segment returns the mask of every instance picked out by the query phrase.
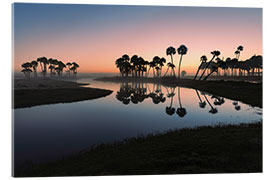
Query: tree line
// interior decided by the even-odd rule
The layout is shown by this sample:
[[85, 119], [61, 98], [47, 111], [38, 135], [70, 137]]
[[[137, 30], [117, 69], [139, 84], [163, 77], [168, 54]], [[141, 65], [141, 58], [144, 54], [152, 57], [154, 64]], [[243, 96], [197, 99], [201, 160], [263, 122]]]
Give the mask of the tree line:
[[[244, 48], [240, 45], [235, 52], [235, 57], [233, 58], [227, 57], [224, 61], [224, 57], [220, 59], [221, 52], [217, 50], [211, 51], [212, 58], [208, 61], [206, 55], [201, 56], [200, 60], [201, 62], [195, 75], [194, 80], [198, 77], [198, 78], [198, 80], [205, 80], [214, 73], [219, 76], [223, 75], [224, 76], [262, 76], [262, 55], [255, 55], [250, 58], [240, 62], [240, 55]], [[133, 55], [130, 59], [129, 55], [125, 54], [120, 58], [116, 59], [115, 64], [119, 71], [122, 77], [127, 77], [130, 75], [133, 77], [148, 77], [151, 69], [154, 77], [158, 78], [167, 76], [176, 78], [175, 66], [173, 57], [176, 53], [176, 49], [171, 46], [166, 49], [166, 55], [170, 57], [170, 62], [167, 62], [167, 67], [166, 71], [162, 77], [162, 69], [166, 64], [166, 60], [164, 57], [154, 56], [152, 60], [150, 61], [145, 60], [143, 57], [137, 55]], [[187, 54], [188, 49], [185, 45], [181, 45], [177, 50], [179, 55], [178, 78], [182, 77], [186, 74], [186, 70], [181, 72], [181, 65], [183, 58], [183, 56]], [[200, 72], [202, 73], [199, 77], [198, 76]]]
[[[129, 55], [125, 54], [122, 57], [118, 58], [115, 62], [116, 67], [118, 68], [122, 77], [128, 77], [130, 73], [132, 77], [144, 77], [142, 76], [148, 77], [149, 74], [152, 69], [153, 76], [156, 77], [161, 77], [162, 75], [162, 70], [166, 63], [166, 59], [164, 57], [154, 56], [152, 60], [153, 61], [148, 61], [143, 58], [138, 56], [139, 55], [133, 55], [130, 59]], [[168, 76], [176, 77], [176, 74], [174, 70], [175, 66], [173, 62], [173, 55], [176, 54], [176, 49], [171, 46], [166, 49], [166, 54], [171, 57], [171, 62], [167, 62], [167, 68], [166, 72], [163, 77]], [[179, 62], [178, 74], [178, 78], [180, 78], [180, 69], [183, 56], [187, 53], [188, 49], [185, 45], [181, 45], [177, 50], [178, 54], [180, 55]]]
[[[263, 59], [261, 55], [254, 55], [248, 59], [241, 61], [239, 60], [240, 58], [241, 51], [243, 51], [243, 46], [240, 45], [234, 53], [236, 57], [232, 58], [228, 57], [224, 60], [224, 56], [221, 60], [219, 57], [221, 53], [219, 53], [221, 52], [216, 50], [211, 52], [212, 56], [212, 58], [207, 63], [207, 58], [205, 55], [201, 56], [200, 60], [201, 62], [196, 73], [194, 77], [194, 81], [197, 77], [199, 72], [202, 71], [201, 75], [199, 78], [200, 81], [203, 77], [203, 80], [206, 80], [211, 74], [216, 73], [217, 76], [222, 76], [220, 75], [227, 76], [256, 76], [254, 75], [261, 76], [262, 74], [262, 59]], [[204, 75], [207, 70], [208, 74], [204, 77]]]
[[56, 59], [51, 58], [47, 59], [46, 57], [40, 57], [36, 59], [38, 60], [34, 60], [30, 62], [26, 62], [21, 65], [22, 68], [24, 68], [20, 71], [24, 73], [25, 77], [30, 77], [30, 74], [33, 73], [36, 78], [38, 74], [38, 65], [40, 68], [40, 72], [44, 78], [47, 74], [47, 70], [51, 71], [50, 72], [50, 76], [52, 77], [57, 75], [59, 77], [63, 75], [63, 72], [65, 68], [67, 68], [66, 72], [70, 77], [71, 75], [76, 76], [77, 74], [77, 68], [79, 68], [79, 65], [75, 62], [67, 62], [66, 64]]

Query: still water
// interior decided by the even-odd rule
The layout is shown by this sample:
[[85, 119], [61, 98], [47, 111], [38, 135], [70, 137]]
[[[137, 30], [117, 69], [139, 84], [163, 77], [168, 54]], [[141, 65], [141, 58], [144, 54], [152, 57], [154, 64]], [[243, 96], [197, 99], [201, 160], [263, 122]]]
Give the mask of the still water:
[[120, 83], [98, 82], [91, 79], [82, 79], [77, 81], [90, 83], [89, 87], [114, 90], [112, 94], [102, 98], [71, 103], [45, 105], [19, 109], [14, 110], [14, 146], [15, 166], [32, 162], [36, 163], [46, 161], [55, 160], [87, 148], [92, 145], [116, 141], [131, 137], [175, 129], [208, 125], [246, 123], [260, 121], [262, 118], [262, 109], [244, 104], [240, 102], [234, 101], [192, 89], [178, 87], [174, 88], [161, 86], [156, 84], [136, 83]]

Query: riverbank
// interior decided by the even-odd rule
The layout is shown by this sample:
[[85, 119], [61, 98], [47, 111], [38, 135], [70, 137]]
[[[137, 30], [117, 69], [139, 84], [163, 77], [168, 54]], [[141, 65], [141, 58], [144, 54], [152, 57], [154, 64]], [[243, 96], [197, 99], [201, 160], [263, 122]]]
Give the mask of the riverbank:
[[232, 125], [209, 127], [211, 126], [170, 131], [165, 133], [148, 135], [149, 136], [128, 139], [120, 142], [103, 145], [99, 145], [90, 149], [83, 151], [79, 154], [56, 162], [41, 165], [37, 165], [15, 172], [16, 177], [53, 176], [79, 176], [102, 175], [135, 175], [158, 174], [185, 174], [208, 173], [241, 173], [262, 172], [262, 122], [250, 124]]
[[13, 89], [14, 93], [13, 100], [13, 108], [21, 108], [30, 107], [38, 105], [75, 102], [85, 100], [89, 100], [98, 98], [106, 96], [112, 93], [112, 91], [108, 90], [92, 88], [81, 87], [88, 84], [78, 83], [74, 82], [48, 78], [24, 78], [22, 79], [14, 79]]
[[215, 80], [201, 81], [189, 79], [179, 79], [164, 77], [166, 78], [147, 78], [143, 77], [139, 78], [129, 77], [106, 77], [102, 78], [96, 78], [95, 80], [99, 81], [112, 82], [142, 82], [155, 83], [159, 83], [166, 86], [174, 86], [172, 87], [178, 86], [196, 89], [202, 91], [203, 91], [230, 99], [240, 101], [244, 103], [262, 108], [262, 83], [260, 82], [254, 83], [242, 81], [233, 81]]

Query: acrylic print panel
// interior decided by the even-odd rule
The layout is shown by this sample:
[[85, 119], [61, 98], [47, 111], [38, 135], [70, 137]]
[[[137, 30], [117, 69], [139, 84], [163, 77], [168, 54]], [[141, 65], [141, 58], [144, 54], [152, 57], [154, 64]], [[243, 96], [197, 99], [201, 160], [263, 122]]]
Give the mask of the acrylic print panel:
[[131, 175], [226, 173], [247, 173], [262, 172], [262, 8], [192, 7], [105, 5], [14, 3], [13, 8], [13, 53], [14, 58], [13, 77], [13, 173], [15, 177]]

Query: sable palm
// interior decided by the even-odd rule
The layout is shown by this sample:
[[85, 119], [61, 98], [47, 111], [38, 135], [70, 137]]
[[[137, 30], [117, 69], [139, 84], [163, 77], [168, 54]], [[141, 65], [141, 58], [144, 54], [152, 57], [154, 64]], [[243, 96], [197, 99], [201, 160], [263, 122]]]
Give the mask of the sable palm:
[[70, 69], [72, 65], [70, 62], [67, 62], [66, 65], [68, 68], [68, 74], [70, 77]]
[[25, 68], [20, 72], [23, 72], [25, 76], [26, 77], [30, 77], [30, 73], [33, 71], [30, 69], [32, 66], [32, 64], [28, 62], [24, 63], [20, 66], [23, 68]]
[[132, 68], [131, 68], [133, 72], [134, 69], [135, 75], [136, 78], [138, 75], [137, 73], [138, 71], [139, 60], [137, 55], [133, 55], [130, 60], [131, 65], [132, 63]]
[[211, 60], [207, 63], [207, 65], [204, 70], [199, 79], [200, 81], [201, 79], [205, 73], [206, 69], [208, 68], [210, 64], [214, 59], [214, 58], [219, 56], [220, 55], [220, 51], [216, 51], [216, 50], [210, 53], [213, 55], [213, 56]]
[[161, 57], [159, 62], [160, 70], [160, 77], [162, 73], [162, 68], [166, 62], [166, 60], [163, 56], [162, 59]]
[[194, 78], [195, 81], [196, 79], [198, 74], [202, 66], [202, 64], [207, 62], [207, 58], [204, 54], [203, 57], [202, 55], [200, 59], [201, 63], [199, 66]]
[[[166, 51], [166, 55], [170, 55], [171, 59], [171, 64], [175, 64], [173, 62], [173, 56], [172, 55], [176, 54], [176, 51], [174, 47], [170, 46], [171, 47], [168, 47]], [[175, 74], [174, 69], [171, 69], [171, 71], [173, 71], [174, 76]]]
[[159, 73], [160, 67], [159, 69], [160, 57], [159, 56], [155, 56], [154, 58], [153, 56], [153, 62], [155, 63], [155, 67], [154, 67], [156, 71], [156, 76], [159, 77]]
[[120, 73], [123, 78], [123, 63], [124, 61], [122, 57], [120, 58], [118, 58], [115, 62], [116, 67], [119, 68]]
[[[169, 70], [170, 69], [174, 70], [173, 69], [175, 68], [175, 65], [169, 62], [168, 64], [167, 62], [167, 70], [164, 75], [164, 77], [165, 77]], [[174, 71], [171, 71], [171, 76], [174, 75], [175, 77], [175, 72]]]
[[49, 63], [46, 57], [39, 57], [41, 58], [37, 58], [37, 62], [41, 63], [40, 64], [40, 65], [42, 72], [42, 73], [45, 78], [47, 71], [47, 64], [49, 64]]
[[241, 50], [242, 52], [243, 50], [243, 46], [239, 45], [241, 46], [238, 46], [237, 51], [239, 52], [238, 55], [237, 59], [241, 58], [240, 57]]
[[181, 45], [177, 50], [179, 55], [180, 55], [179, 65], [178, 70], [178, 78], [180, 78], [180, 71], [182, 59], [183, 55], [187, 54], [188, 49], [185, 45]]
[[33, 68], [35, 77], [37, 77], [37, 70], [38, 62], [34, 60], [31, 62], [32, 68]]
[[79, 68], [79, 65], [75, 62], [71, 63], [73, 64], [74, 70], [73, 72], [76, 77], [77, 72], [77, 68]]

